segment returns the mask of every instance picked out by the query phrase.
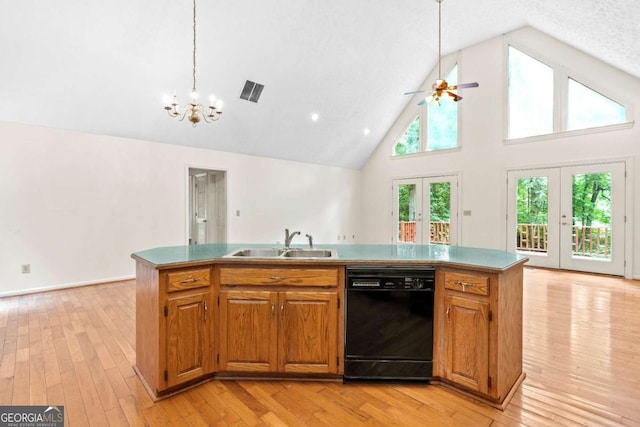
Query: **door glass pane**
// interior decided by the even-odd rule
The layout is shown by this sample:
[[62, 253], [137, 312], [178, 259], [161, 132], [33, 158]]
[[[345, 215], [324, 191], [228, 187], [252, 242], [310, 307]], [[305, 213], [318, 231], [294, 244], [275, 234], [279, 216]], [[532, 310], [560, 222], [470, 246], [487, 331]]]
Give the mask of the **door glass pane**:
[[573, 209], [572, 207], [573, 229], [572, 233], [573, 243], [572, 253], [573, 257], [584, 257], [611, 260], [611, 173], [591, 173], [589, 174], [574, 174], [572, 180]]
[[430, 221], [429, 226], [430, 234], [429, 243], [449, 244], [450, 218], [451, 182], [439, 182], [437, 183], [431, 183], [429, 196], [430, 204]]
[[529, 177], [517, 179], [517, 214], [516, 247], [518, 251], [533, 252], [547, 254], [548, 196], [548, 177], [542, 176], [538, 177]]
[[399, 184], [398, 189], [398, 242], [416, 243], [416, 193], [417, 189], [415, 184]]

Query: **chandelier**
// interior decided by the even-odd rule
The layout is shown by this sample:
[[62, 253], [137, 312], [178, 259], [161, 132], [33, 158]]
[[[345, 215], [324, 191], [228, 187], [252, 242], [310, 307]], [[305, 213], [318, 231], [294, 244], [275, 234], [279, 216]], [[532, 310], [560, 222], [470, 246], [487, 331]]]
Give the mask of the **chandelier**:
[[209, 96], [209, 106], [205, 107], [197, 101], [198, 95], [196, 87], [196, 0], [193, 0], [193, 71], [192, 75], [193, 81], [192, 90], [190, 96], [190, 100], [183, 108], [179, 104], [176, 95], [164, 97], [165, 104], [164, 108], [171, 117], [178, 118], [180, 122], [186, 118], [191, 122], [194, 128], [202, 119], [208, 123], [221, 119], [223, 102], [216, 99], [214, 95]]

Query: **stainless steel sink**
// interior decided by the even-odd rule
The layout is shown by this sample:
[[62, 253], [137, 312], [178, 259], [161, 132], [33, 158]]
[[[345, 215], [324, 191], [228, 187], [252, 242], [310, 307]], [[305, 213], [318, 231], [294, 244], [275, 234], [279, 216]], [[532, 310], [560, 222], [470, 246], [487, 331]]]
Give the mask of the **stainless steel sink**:
[[235, 250], [223, 256], [226, 258], [260, 258], [275, 259], [294, 258], [311, 259], [330, 258], [337, 259], [337, 253], [335, 249], [320, 249], [298, 248], [291, 248], [287, 249], [283, 248], [244, 248]]
[[267, 258], [276, 257], [280, 256], [285, 250], [276, 248], [253, 248], [249, 249], [243, 249], [237, 250], [225, 256], [242, 257]]
[[283, 257], [292, 258], [329, 258], [334, 257], [334, 251], [326, 249], [292, 249], [282, 254]]

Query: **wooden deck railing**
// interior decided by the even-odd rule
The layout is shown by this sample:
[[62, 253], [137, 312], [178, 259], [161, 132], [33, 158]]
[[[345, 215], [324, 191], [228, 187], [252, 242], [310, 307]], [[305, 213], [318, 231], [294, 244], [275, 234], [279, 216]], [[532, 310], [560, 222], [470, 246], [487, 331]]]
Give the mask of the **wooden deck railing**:
[[579, 227], [573, 226], [573, 252], [575, 255], [609, 257], [611, 249], [610, 233], [610, 229], [606, 227]]
[[416, 242], [416, 221], [399, 221], [399, 242]]
[[[446, 222], [430, 222], [430, 243], [449, 244], [449, 229], [450, 223]], [[399, 242], [416, 242], [416, 221], [399, 221]]]
[[[607, 227], [573, 226], [572, 239], [573, 255], [601, 257], [609, 257], [611, 249], [610, 229]], [[547, 224], [517, 224], [517, 250], [533, 252], [547, 252]]]
[[[611, 236], [609, 227], [592, 227], [574, 226], [572, 237], [573, 255], [600, 257], [609, 257], [611, 250]], [[547, 224], [517, 224], [517, 250], [532, 252], [547, 252], [548, 238]], [[449, 244], [449, 238], [450, 222], [430, 222], [430, 243]], [[416, 221], [400, 221], [399, 226], [399, 242], [416, 242]]]
[[534, 252], [547, 252], [547, 224], [517, 224], [517, 250], [520, 250]]

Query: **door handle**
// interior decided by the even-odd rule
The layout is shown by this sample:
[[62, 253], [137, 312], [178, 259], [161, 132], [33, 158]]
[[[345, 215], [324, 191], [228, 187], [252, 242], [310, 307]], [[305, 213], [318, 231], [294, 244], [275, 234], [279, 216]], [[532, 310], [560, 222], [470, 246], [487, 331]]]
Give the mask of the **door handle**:
[[447, 305], [446, 311], [447, 321], [449, 321], [450, 305]]
[[275, 303], [272, 303], [271, 306], [271, 313], [272, 317], [275, 317]]
[[206, 301], [204, 301], [203, 307], [204, 317], [203, 321], [204, 320], [206, 321], [208, 317], [208, 306]]

